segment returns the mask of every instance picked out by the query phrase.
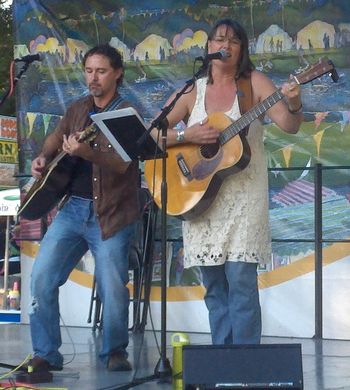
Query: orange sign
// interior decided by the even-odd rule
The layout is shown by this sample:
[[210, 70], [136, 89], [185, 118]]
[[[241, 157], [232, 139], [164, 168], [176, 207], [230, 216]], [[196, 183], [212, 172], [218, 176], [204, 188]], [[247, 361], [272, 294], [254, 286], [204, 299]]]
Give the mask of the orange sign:
[[0, 138], [5, 139], [16, 141], [17, 141], [17, 119], [12, 117], [0, 116]]

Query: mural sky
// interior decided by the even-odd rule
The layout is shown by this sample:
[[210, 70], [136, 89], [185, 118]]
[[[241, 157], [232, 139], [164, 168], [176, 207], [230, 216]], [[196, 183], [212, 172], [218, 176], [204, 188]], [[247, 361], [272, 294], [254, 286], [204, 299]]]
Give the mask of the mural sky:
[[[17, 91], [18, 123], [20, 137], [20, 170], [29, 173], [30, 161], [37, 155], [45, 135], [52, 131], [68, 105], [77, 98], [87, 93], [80, 64], [81, 59], [88, 48], [98, 43], [108, 42], [122, 52], [126, 67], [125, 80], [122, 93], [138, 107], [145, 119], [152, 118], [175, 88], [182, 87], [199, 64], [194, 62], [195, 58], [202, 55], [208, 32], [215, 21], [223, 17], [231, 17], [240, 21], [248, 32], [252, 60], [258, 69], [269, 74], [278, 86], [288, 78], [290, 73], [299, 73], [326, 56], [333, 62], [340, 79], [336, 84], [326, 75], [302, 87], [305, 118], [301, 131], [295, 136], [283, 134], [273, 124], [266, 123], [266, 149], [270, 167], [271, 209], [280, 208], [286, 215], [285, 224], [293, 217], [292, 208], [297, 206], [307, 231], [313, 232], [312, 198], [301, 194], [312, 195], [313, 185], [302, 185], [313, 183], [313, 174], [307, 170], [318, 162], [328, 166], [349, 165], [350, 99], [350, 2], [346, 0], [275, 0], [199, 1], [138, 1], [92, 0], [88, 1], [14, 0], [15, 36], [15, 57], [41, 52], [45, 59], [39, 63], [33, 63], [19, 84]], [[332, 175], [324, 175], [325, 199], [338, 199], [347, 210], [349, 189], [348, 170], [340, 170]], [[340, 213], [338, 226], [350, 226], [344, 214]], [[291, 252], [285, 247], [279, 247], [283, 261]], [[179, 225], [173, 222], [173, 235], [179, 238]], [[278, 171], [290, 167], [304, 168], [304, 171]], [[306, 253], [311, 246], [301, 245], [297, 252]], [[302, 232], [296, 225], [293, 234], [297, 236]], [[284, 231], [278, 221], [278, 232]], [[346, 228], [342, 235], [350, 235]], [[291, 182], [298, 185], [287, 187]]]

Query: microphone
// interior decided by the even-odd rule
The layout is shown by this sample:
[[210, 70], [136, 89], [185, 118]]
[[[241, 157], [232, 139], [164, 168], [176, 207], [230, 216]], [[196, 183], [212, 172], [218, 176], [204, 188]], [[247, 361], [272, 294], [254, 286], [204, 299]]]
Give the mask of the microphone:
[[222, 60], [223, 59], [230, 57], [226, 50], [222, 49], [217, 52], [212, 53], [208, 54], [203, 58], [204, 57], [197, 57], [196, 60], [200, 60], [206, 63], [210, 62], [211, 60], [218, 59]]
[[39, 53], [36, 54], [28, 55], [18, 58], [14, 59], [15, 62], [25, 62], [29, 64], [33, 62], [34, 61], [42, 61], [43, 59], [42, 55]]

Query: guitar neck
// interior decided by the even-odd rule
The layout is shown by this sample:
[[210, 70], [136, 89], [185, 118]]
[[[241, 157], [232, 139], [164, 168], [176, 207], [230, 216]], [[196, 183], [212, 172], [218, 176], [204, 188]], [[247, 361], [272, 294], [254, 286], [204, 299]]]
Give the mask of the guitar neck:
[[248, 111], [237, 120], [233, 123], [220, 134], [219, 139], [220, 144], [223, 145], [252, 123], [256, 119], [263, 114], [270, 108], [284, 97], [284, 96], [280, 90], [276, 90], [274, 93]]
[[[90, 124], [84, 131], [77, 140], [80, 143], [86, 142], [86, 143], [91, 141], [97, 136], [98, 130], [94, 124]], [[58, 155], [56, 155], [54, 159], [50, 162], [48, 166], [51, 168], [52, 166], [56, 166], [67, 154], [66, 152], [62, 150]]]
[[[274, 93], [242, 115], [237, 121], [233, 123], [220, 134], [219, 139], [219, 143], [222, 145], [226, 143], [261, 115], [263, 114], [276, 103], [284, 97], [284, 96], [279, 88]], [[336, 82], [339, 78], [332, 62], [326, 58], [318, 60], [320, 61], [302, 73], [293, 76], [294, 80], [300, 85], [305, 84], [329, 72], [333, 81]]]

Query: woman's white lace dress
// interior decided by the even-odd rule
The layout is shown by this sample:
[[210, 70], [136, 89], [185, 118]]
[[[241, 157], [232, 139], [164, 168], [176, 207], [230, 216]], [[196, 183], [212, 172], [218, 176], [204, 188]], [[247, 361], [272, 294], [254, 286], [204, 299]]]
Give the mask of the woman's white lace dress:
[[[250, 126], [247, 139], [251, 149], [251, 160], [245, 169], [229, 176], [225, 179], [216, 197], [208, 210], [195, 219], [183, 222], [184, 256], [184, 262], [185, 268], [201, 265], [219, 265], [227, 261], [238, 261], [267, 263], [270, 259], [271, 250], [268, 214], [268, 189], [267, 166], [263, 142], [263, 126], [259, 120], [255, 120]], [[205, 93], [207, 78], [197, 80], [197, 99], [188, 123], [189, 126], [207, 117], [205, 106]], [[224, 113], [234, 120], [238, 119], [240, 115], [237, 96], [231, 110]]]

